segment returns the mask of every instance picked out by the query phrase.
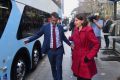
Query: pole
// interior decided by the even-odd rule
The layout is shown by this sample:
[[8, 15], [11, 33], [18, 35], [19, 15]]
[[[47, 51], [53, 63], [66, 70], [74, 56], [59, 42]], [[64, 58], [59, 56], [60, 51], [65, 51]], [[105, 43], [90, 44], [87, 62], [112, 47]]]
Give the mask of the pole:
[[118, 19], [117, 18], [117, 1], [115, 1], [114, 4], [114, 20]]

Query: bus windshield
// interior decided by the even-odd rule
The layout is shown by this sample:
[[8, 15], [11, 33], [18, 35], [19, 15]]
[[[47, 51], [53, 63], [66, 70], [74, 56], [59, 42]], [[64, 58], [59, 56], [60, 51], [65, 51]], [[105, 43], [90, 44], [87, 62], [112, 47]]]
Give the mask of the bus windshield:
[[10, 0], [1, 0], [0, 3], [0, 39], [2, 35], [6, 25], [8, 18], [10, 14], [11, 8], [11, 4]]

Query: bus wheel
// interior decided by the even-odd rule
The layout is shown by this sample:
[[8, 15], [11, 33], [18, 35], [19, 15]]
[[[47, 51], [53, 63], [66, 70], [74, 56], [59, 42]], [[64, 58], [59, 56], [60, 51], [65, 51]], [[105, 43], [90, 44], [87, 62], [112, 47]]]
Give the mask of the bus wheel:
[[41, 56], [40, 53], [40, 47], [36, 46], [38, 47], [34, 47], [32, 57], [32, 69], [35, 69], [37, 66]]
[[24, 59], [20, 58], [21, 59], [17, 58], [13, 64], [11, 74], [12, 74], [11, 78], [13, 78], [10, 80], [24, 80], [27, 69], [27, 66]]

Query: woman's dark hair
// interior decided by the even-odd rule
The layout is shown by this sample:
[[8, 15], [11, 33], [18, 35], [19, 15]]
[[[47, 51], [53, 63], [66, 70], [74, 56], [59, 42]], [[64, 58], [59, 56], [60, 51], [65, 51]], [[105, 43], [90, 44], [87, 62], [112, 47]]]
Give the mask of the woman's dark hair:
[[88, 24], [88, 22], [85, 14], [77, 14], [76, 17], [77, 19], [85, 21], [82, 23], [83, 28], [84, 26], [85, 28]]

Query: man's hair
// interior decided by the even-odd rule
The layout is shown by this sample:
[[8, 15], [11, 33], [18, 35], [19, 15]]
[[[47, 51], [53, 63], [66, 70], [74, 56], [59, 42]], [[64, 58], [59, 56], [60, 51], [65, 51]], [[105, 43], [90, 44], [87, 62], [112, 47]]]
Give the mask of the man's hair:
[[59, 17], [58, 13], [54, 12], [52, 12], [51, 14], [51, 18], [53, 15], [53, 17], [58, 18], [59, 18]]
[[60, 20], [61, 20], [61, 17], [57, 18]]

